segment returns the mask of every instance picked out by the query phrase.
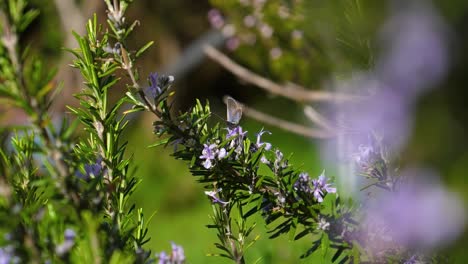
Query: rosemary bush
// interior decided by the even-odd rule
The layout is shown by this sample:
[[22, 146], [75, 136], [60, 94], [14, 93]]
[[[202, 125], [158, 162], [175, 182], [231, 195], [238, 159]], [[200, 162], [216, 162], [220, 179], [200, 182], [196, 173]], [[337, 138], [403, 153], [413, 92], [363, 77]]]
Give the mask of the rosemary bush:
[[[389, 204], [389, 211], [368, 211], [371, 207], [342, 198], [331, 177], [319, 168], [310, 174], [294, 166], [280, 149], [267, 142], [270, 132], [263, 130], [248, 134], [239, 123], [243, 110], [234, 99], [228, 98], [228, 121], [222, 122], [212, 113], [208, 102], [198, 101], [189, 111], [176, 113], [172, 106], [177, 97], [172, 87], [175, 77], [154, 73], [146, 78], [141, 78], [137, 67], [139, 59], [154, 43], [150, 42], [140, 47], [133, 47], [128, 38], [138, 26], [139, 21], [127, 21], [125, 14], [132, 0], [104, 0], [108, 16], [105, 25], [99, 24], [96, 14], [87, 22], [85, 35], [73, 33], [79, 48], [67, 50], [74, 56], [73, 67], [81, 73], [85, 87], [75, 95], [80, 104], [76, 107], [68, 107], [71, 114], [58, 121], [51, 118], [50, 107], [53, 100], [57, 100], [60, 88], [53, 80], [55, 73], [39, 55], [32, 53], [22, 38], [23, 34], [40, 13], [30, 8], [25, 0], [1, 1], [0, 96], [2, 103], [23, 110], [30, 120], [27, 125], [2, 128], [4, 141], [0, 154], [0, 263], [165, 263], [187, 263], [182, 246], [173, 243], [171, 252], [153, 252], [145, 246], [150, 239], [147, 235], [149, 226], [141, 208], [129, 200], [141, 180], [131, 168], [139, 162], [131, 158], [122, 135], [129, 125], [128, 116], [144, 111], [154, 115], [154, 133], [159, 140], [150, 147], [171, 146], [173, 158], [185, 161], [190, 172], [203, 187], [213, 210], [207, 227], [215, 231], [217, 236], [215, 256], [225, 257], [235, 263], [248, 263], [256, 261], [246, 258], [246, 252], [259, 238], [254, 231], [258, 224], [251, 220], [255, 216], [262, 216], [271, 239], [286, 235], [291, 240], [308, 240], [310, 247], [301, 257], [306, 258], [319, 251], [322, 263], [350, 263], [391, 261], [395, 263], [440, 260], [418, 248], [407, 247], [406, 241], [413, 246], [414, 237], [396, 236], [381, 240], [386, 215], [395, 213]], [[371, 138], [370, 144], [361, 146], [355, 157], [358, 172], [372, 180], [371, 185], [398, 194], [406, 178], [399, 175], [377, 139]], [[118, 84], [124, 84], [128, 89], [115, 101], [109, 99]], [[456, 197], [450, 197], [440, 203], [455, 203]], [[83, 128], [83, 133], [76, 133], [77, 128]], [[283, 78], [291, 78], [289, 72]], [[420, 200], [427, 199], [421, 193]], [[435, 193], [439, 190], [428, 188]]]

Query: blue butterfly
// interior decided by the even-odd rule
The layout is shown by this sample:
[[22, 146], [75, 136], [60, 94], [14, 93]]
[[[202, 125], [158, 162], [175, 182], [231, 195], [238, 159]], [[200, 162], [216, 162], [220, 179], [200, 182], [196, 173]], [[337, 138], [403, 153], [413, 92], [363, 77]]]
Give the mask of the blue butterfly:
[[233, 127], [237, 126], [242, 116], [242, 106], [235, 100], [231, 97], [227, 97], [226, 99], [227, 109], [227, 120], [228, 126]]

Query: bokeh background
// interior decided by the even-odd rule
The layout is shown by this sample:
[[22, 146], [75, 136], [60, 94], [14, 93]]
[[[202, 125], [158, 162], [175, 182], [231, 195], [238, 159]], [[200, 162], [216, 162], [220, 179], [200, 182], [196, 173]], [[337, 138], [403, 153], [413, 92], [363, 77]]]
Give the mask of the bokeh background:
[[[151, 40], [156, 43], [143, 58], [138, 65], [143, 83], [150, 71], [175, 75], [176, 107], [182, 111], [194, 104], [196, 98], [209, 100], [215, 112], [224, 117], [223, 95], [228, 94], [245, 103], [268, 114], [309, 126], [314, 125], [304, 117], [302, 104], [269, 94], [240, 80], [214, 62], [204, 57], [199, 44], [209, 42], [223, 50], [229, 57], [257, 73], [280, 83], [293, 81], [316, 90], [330, 88], [330, 81], [358, 72], [369, 70], [376, 61], [375, 56], [382, 53], [381, 30], [391, 13], [400, 10], [394, 6], [406, 1], [310, 1], [312, 6], [303, 5], [304, 18], [298, 22], [282, 23], [277, 16], [265, 15], [276, 35], [292, 32], [295, 26], [305, 27], [311, 47], [300, 46], [289, 50], [282, 48], [282, 59], [276, 60], [273, 49], [278, 46], [289, 46], [280, 37], [233, 47], [232, 41], [226, 46], [222, 39], [230, 39], [232, 34], [216, 30], [210, 22], [209, 12], [215, 7], [221, 10], [225, 25], [242, 21], [250, 12], [242, 7], [244, 1], [230, 1], [138, 0], [132, 4], [126, 16], [130, 20], [138, 19], [141, 23], [130, 41], [137, 47]], [[431, 8], [444, 23], [444, 41], [448, 49], [446, 72], [416, 98], [408, 140], [397, 156], [402, 168], [406, 166], [428, 167], [437, 172], [449, 190], [458, 194], [468, 205], [468, 113], [467, 109], [468, 41], [468, 0], [437, 1], [432, 2]], [[151, 240], [147, 246], [155, 251], [168, 250], [172, 241], [184, 246], [189, 263], [225, 263], [223, 259], [205, 256], [217, 251], [212, 244], [216, 239], [215, 233], [205, 227], [209, 222], [210, 205], [201, 187], [189, 173], [187, 165], [170, 157], [171, 149], [145, 147], [158, 140], [152, 133], [152, 116], [144, 114], [132, 116], [126, 137], [129, 142], [128, 155], [133, 155], [137, 176], [143, 180], [134, 196], [134, 202], [144, 209], [146, 216], [152, 216], [149, 226]], [[83, 32], [85, 20], [95, 12], [104, 23], [104, 5], [100, 1], [44, 0], [32, 0], [32, 4], [41, 11], [40, 17], [27, 33], [27, 42], [52, 65], [57, 65], [59, 72], [56, 82], [63, 82], [64, 88], [54, 107], [54, 116], [68, 115], [65, 105], [77, 105], [77, 100], [71, 95], [80, 90], [81, 82], [78, 72], [70, 67], [71, 57], [62, 48], [75, 46], [70, 30]], [[263, 127], [273, 134], [264, 138], [285, 153], [293, 153], [292, 163], [317, 176], [325, 169], [330, 176], [336, 176], [337, 168], [331, 163], [325, 162], [320, 147], [325, 140], [308, 138], [244, 117], [241, 122], [251, 137]], [[261, 257], [260, 263], [297, 263], [300, 255], [307, 249], [307, 241], [292, 242], [285, 237], [269, 241], [262, 219], [256, 219], [258, 223], [256, 233], [262, 237], [247, 254], [250, 263]], [[455, 258], [458, 264], [468, 260], [466, 231], [457, 241], [441, 249]], [[26, 123], [21, 112], [0, 106], [2, 125]], [[364, 35], [367, 40], [347, 48], [339, 40], [352, 40]], [[271, 1], [291, 6], [300, 1]], [[309, 54], [295, 54], [296, 50], [306, 49], [314, 51]], [[125, 87], [114, 90], [115, 97], [120, 97]], [[431, 78], [423, 73], [415, 72], [415, 78]], [[360, 16], [352, 16], [356, 10], [363, 10]], [[327, 105], [317, 104], [318, 109], [327, 109]], [[313, 263], [313, 257], [300, 262]]]

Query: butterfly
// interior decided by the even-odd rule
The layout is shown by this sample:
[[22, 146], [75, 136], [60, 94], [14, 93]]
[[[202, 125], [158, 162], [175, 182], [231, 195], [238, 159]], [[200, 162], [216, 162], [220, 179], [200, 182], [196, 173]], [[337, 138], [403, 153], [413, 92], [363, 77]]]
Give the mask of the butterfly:
[[242, 106], [235, 100], [231, 97], [227, 96], [229, 97], [226, 97], [227, 111], [227, 122], [229, 127], [234, 127], [238, 125], [240, 120], [242, 116]]

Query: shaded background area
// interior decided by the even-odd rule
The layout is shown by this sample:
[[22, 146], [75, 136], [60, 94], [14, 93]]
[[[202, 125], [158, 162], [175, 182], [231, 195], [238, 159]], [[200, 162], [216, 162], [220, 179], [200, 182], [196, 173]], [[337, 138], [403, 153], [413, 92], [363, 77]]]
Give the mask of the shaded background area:
[[[202, 59], [191, 68], [181, 70], [177, 65], [186, 65], [183, 54], [195, 41], [212, 31], [207, 18], [211, 6], [208, 1], [148, 1], [141, 0], [133, 2], [127, 14], [129, 20], [138, 19], [141, 23], [131, 40], [137, 48], [152, 39], [156, 45], [144, 56], [139, 65], [142, 82], [149, 73], [155, 71], [171, 74], [181, 71], [176, 77], [176, 107], [182, 111], [192, 106], [196, 98], [209, 100], [213, 108], [220, 116], [224, 116], [224, 107], [221, 101], [222, 95], [229, 94], [241, 101], [270, 114], [311, 126], [303, 116], [301, 106], [282, 98], [271, 96], [257, 88], [244, 83], [208, 59]], [[171, 241], [184, 246], [189, 263], [220, 263], [220, 258], [208, 258], [204, 255], [217, 251], [212, 244], [216, 240], [215, 233], [205, 227], [209, 222], [210, 205], [201, 188], [189, 173], [186, 164], [176, 161], [170, 156], [171, 149], [149, 149], [145, 147], [157, 140], [152, 133], [152, 117], [145, 114], [133, 116], [126, 136], [129, 142], [129, 155], [134, 154], [137, 176], [143, 180], [134, 196], [135, 203], [143, 208], [147, 217], [154, 214], [149, 225], [151, 241], [148, 246], [156, 251], [167, 250]], [[418, 99], [414, 127], [408, 144], [399, 158], [403, 166], [410, 164], [432, 168], [439, 172], [444, 182], [455, 192], [461, 195], [468, 205], [468, 115], [466, 99], [468, 95], [466, 88], [468, 68], [468, 1], [440, 1], [433, 2], [450, 27], [451, 40], [451, 65], [445, 78], [432, 89]], [[81, 81], [76, 72], [69, 67], [70, 57], [62, 50], [63, 46], [74, 45], [69, 38], [73, 24], [70, 17], [60, 18], [55, 2], [34, 0], [32, 4], [41, 10], [41, 16], [28, 33], [27, 42], [48, 60], [57, 65], [59, 71], [58, 82], [63, 80], [64, 84], [61, 99], [56, 101], [55, 115], [67, 114], [64, 106], [78, 104], [71, 94], [80, 90]], [[336, 169], [322, 163], [318, 150], [318, 140], [306, 138], [244, 118], [242, 124], [251, 137], [263, 127], [273, 133], [266, 139], [285, 153], [293, 153], [292, 162], [297, 166], [301, 166], [312, 175], [319, 175], [324, 167], [331, 176]], [[261, 234], [261, 238], [248, 253], [249, 263], [262, 256], [261, 263], [296, 263], [298, 258], [307, 248], [307, 241], [291, 242], [285, 237], [269, 241], [261, 219], [257, 219], [258, 224], [257, 233]], [[105, 17], [103, 5], [96, 1], [77, 1], [83, 15], [76, 20], [85, 19], [96, 11], [101, 19]], [[26, 123], [20, 112], [0, 106], [0, 121], [2, 125]], [[464, 248], [468, 241], [466, 233], [461, 240], [447, 250], [462, 259], [467, 255]], [[249, 50], [225, 53], [246, 65], [250, 65], [248, 60]], [[383, 17], [375, 16], [366, 18], [364, 22], [377, 28]], [[256, 71], [265, 76], [273, 78], [275, 72], [260, 68]], [[310, 78], [317, 82], [326, 80], [329, 76], [323, 75]], [[385, 6], [376, 4], [376, 10], [385, 15]], [[125, 88], [115, 89], [115, 97], [120, 97]], [[331, 10], [330, 15], [339, 16], [343, 10]], [[78, 23], [82, 28], [72, 28], [77, 31], [82, 31], [84, 23]], [[310, 14], [309, 20], [314, 20], [314, 14]], [[302, 262], [314, 261], [309, 258]], [[57, 25], [62, 25], [59, 31]]]

